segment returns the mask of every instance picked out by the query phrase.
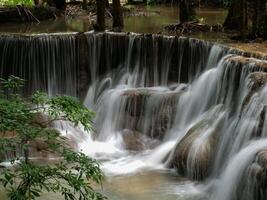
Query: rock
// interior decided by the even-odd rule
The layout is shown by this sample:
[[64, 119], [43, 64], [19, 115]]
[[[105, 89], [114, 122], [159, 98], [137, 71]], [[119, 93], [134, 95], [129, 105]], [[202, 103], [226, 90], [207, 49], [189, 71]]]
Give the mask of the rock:
[[137, 89], [132, 89], [134, 90], [129, 90], [123, 93], [123, 96], [127, 97], [126, 98], [126, 105], [125, 109], [126, 113], [128, 113], [132, 116], [139, 116], [143, 114], [142, 112], [145, 104], [146, 99], [149, 95], [149, 93], [147, 90]]
[[121, 127], [122, 129], [126, 129], [138, 131], [141, 131], [142, 129], [140, 124], [144, 121], [143, 116], [138, 117], [134, 116], [132, 116], [126, 113], [123, 117], [122, 120]]
[[[251, 73], [248, 78], [249, 80], [247, 91], [247, 93], [242, 103], [242, 106], [240, 115], [242, 115], [243, 111], [250, 106], [250, 103], [252, 96], [258, 92], [266, 85], [267, 81], [267, 73], [263, 72], [253, 72], [255, 73]], [[265, 119], [267, 106], [267, 102], [265, 101], [266, 102], [262, 102], [263, 107], [260, 106], [256, 108], [260, 113], [259, 122], [258, 126], [255, 130], [253, 134], [253, 137], [260, 137], [262, 133], [263, 128]]]
[[51, 126], [50, 120], [49, 118], [46, 114], [39, 112], [37, 112], [34, 116], [31, 122], [34, 126], [38, 126], [42, 128], [52, 127]]
[[237, 199], [254, 200], [266, 200], [267, 196], [267, 149], [263, 149], [256, 154], [255, 158], [251, 164], [247, 167], [237, 188]]
[[145, 143], [144, 139], [140, 133], [135, 131], [130, 131], [132, 130], [125, 129], [122, 134], [123, 142], [124, 140], [125, 147], [127, 150], [136, 151], [140, 151], [145, 149]]
[[216, 148], [218, 141], [217, 131], [220, 125], [220, 119], [215, 115], [211, 115], [211, 118], [200, 121], [191, 127], [187, 132], [181, 141], [177, 144], [172, 158], [171, 165], [176, 169], [178, 173], [189, 178], [193, 180], [201, 180], [207, 178], [210, 172], [210, 168], [213, 164]]
[[13, 131], [8, 131], [4, 132], [0, 132], [0, 137], [11, 138], [15, 137], [16, 135], [17, 134]]
[[165, 90], [156, 90], [152, 88], [150, 89], [139, 89], [129, 90], [123, 93], [124, 96], [126, 96], [126, 103], [124, 116], [123, 118], [122, 129], [128, 129], [138, 131], [153, 139], [163, 139], [166, 132], [170, 129], [173, 124], [176, 112], [176, 106], [179, 99], [180, 95], [184, 90], [175, 91]]
[[232, 56], [227, 59], [231, 62], [234, 62], [236, 65], [244, 67], [247, 66], [253, 66], [258, 67], [258, 70], [255, 71], [263, 71], [267, 72], [267, 61], [254, 58], [247, 57], [243, 56]]
[[253, 72], [255, 73], [251, 73], [248, 78], [249, 78], [248, 91], [247, 95], [244, 100], [242, 106], [242, 110], [249, 102], [252, 96], [262, 88], [266, 85], [267, 81], [267, 73], [263, 72]]

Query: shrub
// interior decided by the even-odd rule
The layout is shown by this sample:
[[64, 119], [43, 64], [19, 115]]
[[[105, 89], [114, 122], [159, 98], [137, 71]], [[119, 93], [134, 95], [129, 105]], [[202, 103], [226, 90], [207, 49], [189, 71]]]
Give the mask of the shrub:
[[[102, 195], [94, 191], [90, 185], [89, 180], [100, 183], [103, 178], [101, 171], [97, 162], [84, 154], [73, 150], [67, 143], [66, 138], [62, 137], [57, 130], [44, 126], [53, 121], [62, 120], [66, 120], [76, 125], [83, 126], [86, 132], [92, 130], [92, 118], [95, 114], [86, 108], [75, 98], [64, 96], [49, 97], [45, 94], [38, 91], [29, 98], [24, 98], [18, 93], [24, 84], [24, 80], [11, 75], [8, 79], [1, 79], [0, 88], [2, 88], [0, 95], [0, 132], [2, 136], [0, 139], [0, 154], [11, 151], [21, 151], [22, 155], [14, 157], [11, 161], [12, 167], [5, 169], [1, 175], [0, 182], [7, 191], [8, 197], [12, 200], [33, 200], [40, 196], [43, 192], [49, 192], [60, 193], [67, 200], [86, 200], [93, 199], [100, 200], [106, 198]], [[33, 147], [34, 141], [41, 141], [47, 146], [46, 151], [53, 154], [59, 158], [58, 162], [54, 164], [49, 163], [43, 164], [37, 162], [31, 159], [30, 151]], [[45, 113], [48, 119], [40, 124], [36, 122], [35, 118], [38, 113]], [[12, 137], [6, 135], [8, 133], [13, 133]]]

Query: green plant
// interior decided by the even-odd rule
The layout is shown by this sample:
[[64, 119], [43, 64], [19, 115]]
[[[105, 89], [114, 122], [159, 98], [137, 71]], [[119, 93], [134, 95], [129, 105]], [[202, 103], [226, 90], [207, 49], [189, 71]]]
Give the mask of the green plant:
[[223, 7], [229, 8], [228, 7], [230, 6], [231, 2], [231, 0], [222, 0], [222, 3]]
[[12, 5], [10, 6], [19, 5], [25, 5], [29, 6], [33, 5], [33, 0], [1, 0], [0, 2], [0, 6], [3, 5], [1, 6], [6, 5]]
[[[19, 90], [24, 86], [24, 80], [11, 75], [8, 79], [1, 79], [0, 86], [1, 90], [0, 99], [0, 155], [6, 152], [12, 152], [21, 151], [22, 155], [15, 156], [11, 163], [13, 167], [5, 169], [1, 174], [0, 183], [4, 186], [7, 191], [8, 197], [12, 200], [33, 200], [40, 196], [43, 192], [50, 192], [59, 193], [67, 200], [87, 200], [91, 199], [100, 200], [106, 198], [102, 195], [94, 191], [89, 181], [100, 183], [103, 178], [101, 171], [97, 162], [84, 154], [73, 150], [68, 144], [66, 138], [62, 137], [58, 131], [47, 126], [50, 123], [57, 120], [66, 120], [76, 125], [82, 125], [86, 131], [92, 130], [91, 122], [94, 113], [83, 106], [79, 101], [74, 98], [66, 96], [58, 96], [49, 98], [46, 94], [38, 91], [30, 97], [26, 99], [19, 94]], [[31, 152], [43, 145], [42, 151], [52, 154], [58, 158], [58, 162], [51, 164], [42, 164], [31, 159]], [[47, 114], [45, 120], [36, 120], [36, 116], [41, 113]]]

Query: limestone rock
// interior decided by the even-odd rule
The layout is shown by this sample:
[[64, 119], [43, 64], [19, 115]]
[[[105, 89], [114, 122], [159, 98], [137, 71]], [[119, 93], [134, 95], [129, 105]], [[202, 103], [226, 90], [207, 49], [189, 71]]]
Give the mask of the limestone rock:
[[122, 136], [125, 146], [126, 149], [132, 151], [140, 151], [145, 149], [145, 143], [144, 139], [141, 134], [141, 133], [134, 131], [128, 130], [124, 130]]
[[252, 163], [248, 166], [244, 173], [239, 185], [238, 184], [237, 191], [237, 197], [238, 199], [251, 200], [266, 200], [267, 194], [267, 149], [263, 149], [256, 154], [255, 158]]
[[[183, 138], [176, 146], [172, 159], [171, 164], [177, 171], [180, 174], [194, 180], [201, 180], [207, 178], [210, 172], [210, 168], [214, 161], [214, 156], [216, 148], [218, 142], [218, 138], [217, 131], [220, 125], [220, 122], [215, 124], [214, 120], [208, 119], [210, 120], [205, 119], [200, 121], [191, 127], [187, 132]], [[218, 116], [213, 116], [215, 120]], [[213, 127], [211, 130], [211, 125]]]

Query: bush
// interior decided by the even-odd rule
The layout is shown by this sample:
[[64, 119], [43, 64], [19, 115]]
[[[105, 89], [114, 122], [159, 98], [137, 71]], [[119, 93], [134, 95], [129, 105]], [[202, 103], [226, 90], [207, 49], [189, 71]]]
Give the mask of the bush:
[[1, 0], [0, 2], [0, 6], [7, 5], [12, 5], [10, 6], [19, 5], [25, 5], [29, 6], [33, 5], [33, 0]]
[[[67, 200], [86, 200], [93, 199], [100, 200], [106, 198], [99, 193], [95, 192], [88, 181], [91, 180], [99, 184], [103, 178], [101, 171], [97, 162], [82, 153], [72, 150], [67, 143], [66, 138], [62, 137], [57, 130], [44, 126], [54, 121], [59, 120], [66, 120], [71, 122], [75, 125], [83, 126], [86, 131], [92, 130], [91, 122], [94, 113], [83, 106], [79, 101], [74, 98], [66, 96], [58, 96], [50, 98], [45, 94], [41, 92], [37, 92], [27, 99], [23, 98], [18, 92], [24, 84], [24, 80], [11, 75], [8, 79], [1, 79], [0, 88], [2, 88], [0, 95], [0, 132], [2, 136], [0, 139], [0, 154], [4, 154], [11, 151], [20, 151], [23, 155], [17, 155], [10, 161], [13, 167], [5, 169], [1, 175], [0, 182], [7, 191], [8, 197], [12, 200], [33, 200], [40, 196], [43, 192], [49, 192], [60, 193]], [[60, 160], [55, 164], [41, 164], [30, 159], [31, 150], [35, 141], [42, 141], [46, 146], [46, 151], [56, 156]], [[35, 118], [38, 113], [45, 113], [48, 119], [40, 124], [36, 122]], [[8, 133], [13, 133], [13, 137], [7, 136]]]

